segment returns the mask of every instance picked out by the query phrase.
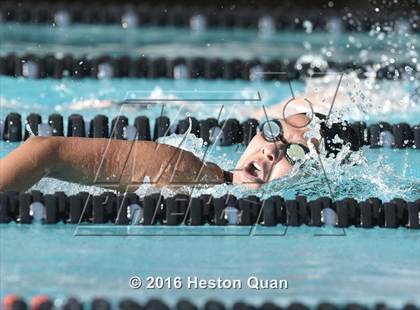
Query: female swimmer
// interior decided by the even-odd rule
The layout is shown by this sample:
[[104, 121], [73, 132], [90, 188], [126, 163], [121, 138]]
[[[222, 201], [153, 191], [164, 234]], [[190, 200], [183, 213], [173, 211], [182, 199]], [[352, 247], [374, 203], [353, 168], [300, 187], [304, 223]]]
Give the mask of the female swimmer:
[[[0, 191], [25, 191], [45, 176], [66, 181], [89, 185], [95, 185], [120, 191], [135, 191], [145, 180], [156, 186], [180, 187], [186, 185], [208, 185], [226, 183], [242, 184], [251, 188], [260, 188], [264, 183], [283, 177], [289, 173], [296, 162], [302, 160], [309, 149], [308, 141], [304, 134], [310, 129], [306, 126], [310, 121], [306, 115], [300, 113], [282, 119], [276, 118], [264, 122], [239, 160], [233, 173], [224, 171], [214, 163], [204, 162], [190, 152], [171, 146], [148, 141], [133, 141], [68, 137], [32, 137], [0, 161]], [[324, 130], [323, 136], [334, 137], [337, 132]], [[352, 136], [348, 129], [343, 142], [350, 142]], [[317, 148], [319, 141], [313, 138], [310, 142]], [[332, 151], [331, 145], [326, 143], [326, 149]], [[322, 139], [328, 142], [332, 139]]]

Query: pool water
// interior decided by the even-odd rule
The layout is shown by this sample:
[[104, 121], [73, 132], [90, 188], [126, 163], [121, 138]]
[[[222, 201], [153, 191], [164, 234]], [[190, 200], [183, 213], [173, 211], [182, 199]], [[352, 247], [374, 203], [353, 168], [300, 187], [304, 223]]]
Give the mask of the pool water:
[[[0, 235], [2, 294], [19, 292], [29, 297], [41, 293], [62, 298], [66, 296], [78, 296], [85, 301], [100, 295], [115, 300], [121, 297], [130, 296], [143, 301], [150, 297], [158, 297], [172, 304], [179, 298], [186, 297], [202, 304], [206, 299], [214, 298], [230, 303], [241, 299], [257, 305], [269, 299], [283, 305], [298, 300], [312, 305], [325, 300], [343, 304], [354, 300], [369, 306], [381, 300], [396, 308], [408, 302], [419, 304], [420, 274], [418, 266], [420, 261], [419, 232], [405, 229], [374, 229], [366, 230], [351, 228], [345, 230], [346, 236], [313, 236], [317, 233], [342, 235], [342, 229], [327, 228], [289, 227], [284, 235], [285, 227], [268, 228], [269, 232], [279, 236], [264, 236], [267, 230], [257, 229], [254, 236], [247, 236], [247, 231], [242, 231], [243, 236], [228, 236], [236, 231], [235, 227], [217, 228], [225, 236], [164, 236], [167, 228], [157, 228], [148, 232], [153, 236], [130, 236], [126, 237], [108, 236], [87, 236], [97, 230], [85, 229], [84, 236], [73, 236], [75, 226], [60, 224], [46, 227], [10, 224], [0, 226]], [[181, 277], [185, 283], [188, 276], [196, 276], [203, 279], [239, 279], [245, 283], [248, 277], [255, 276], [261, 279], [288, 280], [288, 289], [278, 290], [255, 290], [244, 287], [239, 290], [187, 289], [185, 284], [182, 289], [161, 290], [131, 289], [128, 285], [128, 279], [132, 276], [140, 276], [144, 280], [146, 276]], [[179, 234], [199, 233], [205, 228], [175, 228]], [[107, 226], [111, 232], [115, 228]]]
[[[228, 302], [243, 300], [256, 304], [268, 299], [283, 304], [298, 300], [313, 305], [326, 299], [340, 304], [355, 301], [368, 305], [381, 301], [396, 307], [409, 302], [420, 305], [420, 232], [406, 229], [341, 229], [329, 227], [222, 227], [135, 227], [55, 225], [54, 226], [10, 224], [0, 226], [0, 297], [16, 291], [27, 297], [40, 293], [58, 297], [73, 295], [86, 300], [91, 297], [104, 296], [114, 301], [123, 296], [131, 296], [143, 300], [151, 296], [159, 297], [171, 303], [181, 297], [188, 297], [200, 303], [211, 297]], [[133, 28], [126, 33], [114, 26], [77, 27], [58, 29], [53, 27], [0, 24], [2, 52], [54, 52], [84, 54], [107, 53], [115, 56], [127, 50], [135, 55], [160, 56], [214, 56], [251, 58], [256, 57], [285, 57], [312, 53], [319, 54], [328, 59], [388, 62], [392, 60], [417, 63], [418, 35], [412, 34], [404, 37], [378, 31], [371, 34], [336, 34], [330, 41], [325, 39], [326, 33], [279, 33], [250, 43], [250, 32], [257, 38], [257, 32], [213, 30], [197, 35], [185, 29], [146, 29], [140, 35]], [[112, 119], [120, 113], [126, 115], [132, 124], [137, 115], [147, 115], [152, 120], [161, 114], [163, 104], [158, 99], [173, 99], [178, 102], [165, 103], [164, 113], [173, 120], [193, 116], [199, 119], [217, 116], [222, 109], [221, 119], [232, 117], [242, 120], [251, 117], [261, 109], [291, 98], [289, 84], [285, 82], [216, 81], [202, 80], [87, 79], [35, 80], [0, 76], [0, 120], [10, 112], [19, 112], [24, 120], [30, 112], [41, 113], [44, 123], [50, 113], [61, 113], [65, 119], [72, 113], [81, 113], [87, 120], [100, 113]], [[332, 196], [336, 199], [351, 197], [358, 199], [377, 197], [385, 201], [398, 197], [411, 201], [420, 198], [420, 174], [418, 149], [365, 148], [351, 156], [352, 165], [340, 165], [338, 160], [323, 159], [328, 181], [314, 161], [284, 179], [273, 182], [254, 192], [238, 186], [221, 185], [194, 193], [210, 193], [217, 196], [230, 192], [238, 197], [253, 194], [263, 198], [276, 194], [290, 199], [299, 194], [312, 199], [322, 196]], [[412, 95], [420, 83], [413, 77], [398, 81], [359, 80], [350, 73], [344, 77], [340, 90], [342, 95], [334, 106], [333, 115], [352, 121], [380, 122], [419, 124], [419, 98]], [[164, 290], [129, 289], [128, 278], [134, 276], [195, 276], [207, 279], [245, 279], [253, 275], [263, 279], [285, 279], [289, 285], [288, 290], [187, 290]], [[294, 94], [316, 93], [319, 97], [335, 92], [339, 75], [331, 71], [325, 78], [291, 82]], [[102, 189], [45, 178], [33, 187], [45, 193], [61, 190], [71, 194], [84, 190], [98, 194]], [[212, 147], [208, 159], [227, 169], [233, 168], [245, 147]], [[146, 96], [156, 102], [146, 107], [109, 104], [100, 100], [122, 101], [135, 92]], [[201, 140], [189, 136], [183, 147], [199, 155], [204, 152]], [[0, 141], [0, 157], [4, 157], [20, 144]], [[162, 142], [176, 144], [180, 137], [170, 136]], [[149, 188], [141, 187], [137, 193], [144, 194]], [[181, 101], [195, 96], [198, 101]], [[389, 49], [388, 38], [395, 46]], [[211, 103], [205, 99], [220, 99]], [[260, 96], [261, 102], [252, 101]]]
[[[420, 256], [419, 232], [405, 229], [389, 230], [376, 228], [368, 230], [350, 228], [344, 230], [332, 228], [288, 228], [281, 226], [251, 230], [257, 236], [247, 236], [251, 229], [234, 227], [220, 228], [193, 227], [175, 228], [175, 236], [163, 236], [168, 233], [167, 227], [138, 228], [78, 226], [59, 224], [50, 227], [33, 225], [4, 224], [0, 226], [1, 294], [17, 292], [29, 297], [40, 292], [58, 297], [73, 295], [85, 300], [99, 296], [109, 297], [114, 301], [123, 296], [131, 296], [143, 300], [150, 296], [160, 297], [172, 304], [180, 297], [187, 297], [201, 303], [212, 297], [231, 303], [237, 300], [245, 300], [255, 304], [270, 300], [285, 304], [297, 300], [313, 305], [324, 299], [342, 304], [353, 300], [369, 305], [381, 300], [395, 307], [408, 302], [419, 304]], [[262, 95], [263, 103], [269, 106], [290, 96], [288, 85], [284, 83], [230, 81], [110, 80], [30, 80], [1, 77], [2, 93], [1, 119], [10, 111], [18, 111], [24, 117], [31, 112], [40, 113], [45, 121], [51, 112], [58, 112], [66, 116], [72, 113], [81, 113], [88, 119], [100, 113], [113, 117], [120, 113], [127, 115], [132, 123], [134, 116], [145, 114], [153, 118], [159, 115], [162, 105], [152, 106], [148, 109], [117, 107], [97, 108], [89, 102], [81, 106], [78, 102], [90, 99], [104, 99], [123, 100], [129, 91], [138, 90], [149, 92], [152, 98], [182, 98], [192, 93], [181, 93], [186, 90], [201, 90], [196, 95], [217, 98], [238, 98], [234, 106], [227, 106], [223, 113], [243, 119], [262, 105], [248, 102], [258, 90]], [[324, 162], [335, 199], [351, 196], [360, 199], [376, 196], [384, 200], [400, 197], [409, 200], [418, 199], [420, 190], [419, 158], [416, 150], [374, 149], [364, 148], [358, 159], [359, 164], [351, 167], [340, 167], [334, 162]], [[247, 278], [254, 275], [262, 279], [286, 279], [290, 288], [286, 290], [256, 290], [244, 288], [239, 290], [191, 290], [185, 289], [135, 290], [128, 287], [128, 278], [133, 275], [144, 276], [181, 276], [185, 282], [188, 275], [206, 279], [241, 279], [245, 284]], [[273, 183], [255, 193], [263, 198], [275, 194], [291, 199], [297, 194], [305, 194], [309, 199], [331, 195], [323, 175], [313, 170], [310, 176], [294, 176]], [[369, 108], [371, 113], [362, 117], [369, 122], [384, 120], [392, 122], [404, 121], [414, 125], [418, 120], [414, 112], [419, 107], [408, 102], [399, 103], [400, 112], [381, 110], [381, 92]], [[84, 190], [97, 194], [103, 190], [46, 178], [33, 187], [47, 193], [62, 190], [69, 194]], [[209, 158], [227, 169], [233, 168], [244, 147], [213, 148]], [[184, 108], [177, 117], [192, 115], [201, 118], [215, 115], [223, 103], [208, 104], [200, 102], [180, 103]], [[230, 192], [238, 196], [252, 193], [240, 187], [222, 185], [202, 192], [220, 195]], [[395, 92], [406, 96], [413, 87], [412, 83], [380, 82], [379, 87], [386, 90], [391, 84]], [[199, 154], [203, 150], [198, 140], [190, 137], [187, 148]], [[20, 144], [1, 141], [2, 157]], [[301, 82], [292, 82], [295, 92], [304, 92], [308, 86]], [[166, 110], [170, 118], [179, 110], [179, 104]], [[107, 236], [89, 236], [93, 234], [120, 234], [121, 230], [127, 237]], [[343, 108], [343, 112], [350, 120], [354, 115]], [[173, 143], [177, 137], [169, 137], [166, 142]], [[268, 233], [276, 236], [263, 236]]]
[[[162, 113], [162, 104], [164, 104], [164, 113], [174, 122], [191, 115], [199, 119], [216, 116], [221, 113], [220, 119], [235, 118], [243, 120], [261, 111], [263, 105], [268, 107], [292, 97], [288, 82], [266, 82], [187, 80], [152, 80], [130, 79], [98, 80], [74, 80], [70, 79], [56, 80], [49, 79], [35, 80], [0, 77], [0, 82], [3, 87], [1, 99], [1, 120], [9, 113], [19, 111], [24, 119], [31, 112], [40, 113], [45, 123], [49, 114], [54, 112], [62, 114], [65, 120], [73, 113], [80, 113], [88, 120], [98, 114], [105, 114], [111, 119], [120, 114], [128, 116], [131, 125], [139, 114], [150, 117], [153, 129], [153, 120]], [[320, 170], [307, 167], [309, 175], [301, 173], [273, 182], [254, 194], [264, 197], [277, 193], [291, 199], [297, 194], [307, 195], [311, 199], [324, 195], [329, 196], [333, 194], [336, 199], [352, 196], [357, 199], [366, 199], [373, 196], [386, 200], [398, 197], [408, 200], [418, 199], [420, 187], [417, 150], [411, 149], [400, 150], [388, 148], [372, 149], [366, 147], [354, 156], [354, 166], [339, 165], [339, 160], [323, 160], [334, 193], [329, 192], [328, 184]], [[406, 122], [413, 126], [418, 123], [419, 104], [410, 98], [410, 93], [416, 85], [417, 81], [389, 82], [356, 81], [349, 75], [340, 87], [340, 91], [347, 96], [333, 105], [333, 113], [349, 120], [363, 120], [369, 123], [386, 120], [391, 123]], [[241, 146], [211, 147], [205, 160], [215, 162], [225, 169], [233, 169], [245, 147]], [[318, 94], [329, 93], [337, 86], [335, 77], [317, 81], [292, 81], [291, 85], [295, 95], [304, 94], [316, 88]], [[78, 185], [72, 185], [47, 178], [34, 187], [45, 192], [60, 190], [71, 193], [83, 190], [94, 190]], [[122, 101], [133, 94], [142, 98], [152, 98], [155, 103], [148, 106], [140, 105], [120, 105], [114, 104], [103, 106], [101, 100]], [[220, 185], [203, 191], [214, 194], [222, 195], [229, 191], [239, 196], [247, 195], [251, 192], [239, 186]], [[192, 151], [199, 157], [204, 153], [205, 148], [201, 140], [190, 136], [182, 147]], [[1, 155], [4, 156], [20, 144], [1, 142]], [[181, 138], [172, 136], [162, 142], [176, 145]], [[159, 102], [160, 98], [177, 100], [173, 102]], [[260, 95], [262, 101], [251, 101]], [[181, 101], [193, 98], [198, 101]], [[206, 99], [221, 100], [208, 102]]]
[[116, 25], [109, 26], [99, 25], [73, 25], [69, 27], [58, 27], [12, 23], [0, 24], [0, 39], [2, 43], [2, 53], [33, 53], [37, 54], [54, 53], [70, 53], [76, 55], [122, 55], [158, 57], [212, 57], [249, 59], [257, 57], [264, 60], [273, 58], [278, 59], [292, 59], [302, 55], [309, 54], [318, 55], [328, 60], [343, 61], [354, 61], [361, 63], [368, 61], [391, 63], [397, 60], [416, 67], [420, 42], [419, 33], [412, 33], [403, 27], [398, 27], [396, 32], [387, 27], [376, 26], [369, 32], [352, 32], [344, 34], [340, 32], [313, 31], [309, 28], [305, 31], [259, 32], [255, 30], [236, 29], [232, 30], [220, 29], [208, 29], [204, 31], [196, 32], [186, 28], [164, 27], [146, 27], [125, 29]]

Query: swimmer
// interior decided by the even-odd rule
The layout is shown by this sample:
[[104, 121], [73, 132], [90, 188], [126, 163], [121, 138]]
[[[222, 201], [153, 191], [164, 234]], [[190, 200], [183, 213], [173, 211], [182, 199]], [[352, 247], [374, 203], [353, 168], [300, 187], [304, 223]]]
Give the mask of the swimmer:
[[[268, 120], [262, 124], [258, 133], [253, 137], [232, 173], [223, 170], [214, 163], [204, 162], [190, 152], [172, 146], [149, 141], [132, 141], [92, 138], [64, 137], [31, 137], [0, 161], [0, 191], [25, 191], [44, 177], [50, 177], [65, 181], [88, 185], [95, 185], [116, 190], [122, 192], [135, 190], [148, 179], [150, 183], [158, 187], [175, 187], [199, 185], [212, 185], [226, 183], [240, 184], [255, 189], [270, 181], [286, 176], [297, 162], [303, 160], [311, 144], [318, 150], [319, 142], [315, 139], [308, 141], [304, 134], [310, 130], [306, 125], [311, 121], [304, 113], [289, 115], [285, 119], [277, 118]], [[351, 142], [352, 136], [348, 129], [346, 137], [341, 137], [346, 142]], [[335, 137], [335, 133], [324, 131], [323, 136]], [[326, 145], [325, 150], [333, 150], [332, 145]]]

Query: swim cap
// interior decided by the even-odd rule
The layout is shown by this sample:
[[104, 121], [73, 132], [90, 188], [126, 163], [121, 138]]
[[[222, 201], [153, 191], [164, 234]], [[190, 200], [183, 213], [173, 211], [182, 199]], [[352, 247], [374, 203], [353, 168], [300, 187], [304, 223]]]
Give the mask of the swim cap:
[[325, 115], [319, 113], [315, 113], [315, 116], [321, 120], [321, 128], [320, 132], [322, 137], [323, 137], [325, 149], [327, 151], [328, 155], [333, 154], [335, 155], [339, 153], [344, 145], [350, 145], [350, 149], [353, 151], [357, 151], [360, 147], [358, 138], [354, 129], [350, 125], [347, 121], [335, 122], [327, 125], [327, 120]]

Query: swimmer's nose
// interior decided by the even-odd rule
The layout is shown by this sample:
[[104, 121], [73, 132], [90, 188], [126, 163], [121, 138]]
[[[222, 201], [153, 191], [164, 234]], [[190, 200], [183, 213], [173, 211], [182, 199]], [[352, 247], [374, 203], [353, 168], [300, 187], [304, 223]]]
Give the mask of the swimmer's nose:
[[273, 163], [277, 161], [279, 150], [280, 152], [278, 145], [277, 147], [275, 143], [266, 143], [268, 144], [261, 148], [261, 152], [264, 158], [270, 162], [271, 163]]

